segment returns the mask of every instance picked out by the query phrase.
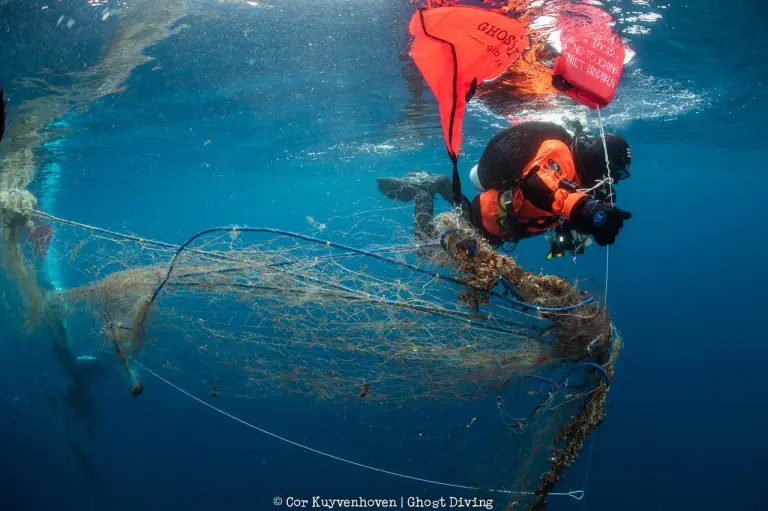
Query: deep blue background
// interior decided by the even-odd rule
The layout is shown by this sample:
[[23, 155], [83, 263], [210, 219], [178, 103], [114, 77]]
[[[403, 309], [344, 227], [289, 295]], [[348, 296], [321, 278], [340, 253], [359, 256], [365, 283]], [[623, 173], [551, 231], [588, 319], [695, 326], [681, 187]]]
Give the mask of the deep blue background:
[[[708, 0], [689, 5], [673, 0], [647, 35], [628, 36], [638, 56], [628, 68], [616, 103], [606, 111], [609, 128], [620, 129], [633, 145], [633, 178], [618, 189], [621, 205], [635, 214], [610, 252], [609, 306], [625, 339], [606, 421], [596, 435], [584, 502], [552, 499], [551, 509], [766, 509], [768, 443], [764, 388], [766, 292], [764, 191], [768, 185], [764, 124], [768, 68], [761, 56], [768, 47], [759, 2], [718, 3]], [[410, 99], [399, 60], [412, 7], [404, 2], [327, 2], [311, 8], [288, 5], [250, 10], [215, 5], [181, 20], [190, 27], [150, 49], [155, 62], [134, 70], [123, 93], [101, 99], [86, 112], [68, 117], [72, 132], [56, 151], [41, 155], [61, 165], [56, 192], [43, 179], [35, 185], [56, 215], [175, 242], [204, 226], [234, 223], [304, 229], [307, 215], [320, 219], [387, 204], [376, 196], [375, 177], [418, 167], [445, 173], [448, 165], [430, 98], [419, 123], [405, 123], [402, 107]], [[340, 464], [277, 442], [215, 413], [150, 377], [151, 391], [132, 401], [119, 375], [110, 374], [94, 388], [102, 413], [90, 449], [102, 482], [84, 475], [60, 439], [67, 420], [51, 417], [44, 389], [55, 388], [61, 376], [52, 358], [24, 343], [46, 344], [47, 339], [17, 339], [6, 324], [0, 325], [0, 429], [0, 509], [269, 509], [274, 495], [398, 496], [458, 494]], [[18, 86], [20, 77], [64, 71], [95, 60], [114, 26], [100, 21], [100, 11], [71, 0], [45, 10], [25, 2], [0, 2], [0, 79], [6, 82], [13, 107], [36, 93]], [[314, 439], [354, 458], [324, 419], [274, 404], [242, 408], [246, 418], [295, 440]], [[520, 261], [532, 271], [539, 267], [573, 277], [588, 274], [603, 282], [605, 252], [596, 247], [578, 263], [544, 261], [544, 242], [533, 240], [520, 245]], [[476, 109], [466, 118], [462, 165], [464, 175], [495, 129], [489, 113]], [[376, 465], [401, 468], [414, 475], [440, 472], [425, 459], [406, 460], [401, 453], [378, 453]], [[563, 489], [578, 488], [584, 476], [586, 452]], [[79, 21], [71, 30], [55, 26], [61, 11]], [[627, 12], [646, 9], [628, 2], [613, 2]], [[392, 215], [408, 223], [407, 210]]]

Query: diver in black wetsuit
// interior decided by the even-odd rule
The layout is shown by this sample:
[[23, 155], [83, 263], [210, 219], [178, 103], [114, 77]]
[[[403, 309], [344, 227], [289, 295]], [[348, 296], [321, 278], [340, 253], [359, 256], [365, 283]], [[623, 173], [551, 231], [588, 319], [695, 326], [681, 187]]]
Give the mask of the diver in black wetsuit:
[[[496, 246], [553, 231], [547, 238], [550, 243], [549, 257], [560, 257], [567, 251], [574, 255], [583, 253], [593, 238], [600, 245], [612, 245], [625, 221], [631, 218], [631, 214], [614, 206], [615, 191], [612, 185], [628, 178], [631, 155], [628, 143], [618, 134], [606, 134], [607, 162], [602, 142], [591, 138], [577, 124], [574, 136], [556, 124], [540, 122], [525, 122], [502, 130], [489, 141], [479, 162], [469, 175], [473, 184], [482, 193], [470, 201], [463, 197], [463, 212], [468, 220], [492, 245]], [[405, 202], [415, 201], [414, 220], [415, 239], [419, 242], [436, 239], [431, 224], [434, 211], [433, 198], [436, 193], [452, 203], [451, 183], [448, 177], [415, 170], [401, 178], [385, 177], [377, 179], [378, 188], [387, 198]], [[608, 164], [611, 180], [604, 180]]]

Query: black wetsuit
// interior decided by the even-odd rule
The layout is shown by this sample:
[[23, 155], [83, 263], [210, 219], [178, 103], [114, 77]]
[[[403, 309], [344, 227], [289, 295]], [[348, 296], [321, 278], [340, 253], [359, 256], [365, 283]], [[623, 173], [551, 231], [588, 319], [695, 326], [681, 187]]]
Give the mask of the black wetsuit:
[[[601, 165], [587, 165], [581, 157], [585, 147], [592, 143], [579, 127], [574, 138], [564, 128], [554, 123], [531, 121], [506, 128], [495, 135], [488, 143], [478, 163], [478, 174], [481, 186], [486, 190], [494, 189], [505, 191], [516, 187], [524, 169], [535, 157], [543, 143], [549, 140], [559, 140], [571, 149], [576, 170], [582, 184], [588, 186], [592, 183], [601, 180], [603, 176]], [[507, 241], [517, 241], [540, 234], [528, 230], [510, 219], [509, 227], [513, 234], [503, 239], [488, 232], [483, 226], [478, 195], [474, 198], [469, 209], [472, 223], [493, 245], [498, 246]], [[615, 201], [615, 191], [610, 190], [606, 185], [593, 191], [592, 195], [595, 199], [603, 201]], [[591, 168], [597, 169], [598, 173], [593, 176], [584, 176], [585, 171]]]
[[553, 123], [537, 122], [525, 122], [504, 129], [495, 135], [488, 143], [478, 163], [478, 171], [481, 186], [486, 190], [494, 189], [505, 190], [515, 187], [524, 169], [535, 156], [542, 144], [548, 140], [559, 140], [570, 147], [572, 140], [570, 134], [563, 128]]
[[[596, 165], [586, 165], [581, 161], [580, 153], [589, 142], [587, 137], [576, 136], [575, 140], [564, 128], [554, 123], [531, 121], [511, 126], [500, 131], [488, 142], [478, 163], [478, 172], [481, 186], [486, 190], [494, 189], [505, 191], [516, 187], [523, 170], [535, 157], [544, 141], [559, 140], [571, 148], [577, 172], [585, 185], [602, 178], [602, 167], [596, 166], [600, 173], [592, 178], [583, 175], [584, 170]], [[524, 228], [515, 229], [515, 222], [510, 220], [510, 229], [514, 234], [503, 239], [488, 232], [483, 226], [478, 195], [471, 201], [463, 197], [463, 211], [468, 221], [483, 234], [492, 245], [498, 246], [507, 241], [516, 241], [541, 234], [529, 232]], [[435, 238], [431, 222], [434, 215], [433, 196], [424, 194], [416, 197], [414, 215], [414, 230], [416, 240], [420, 242]], [[602, 187], [591, 193], [596, 200], [615, 201], [615, 195], [609, 196], [609, 187]]]
[[[501, 130], [489, 141], [478, 163], [478, 170], [481, 175], [481, 184], [486, 190], [491, 189], [507, 190], [514, 187], [523, 170], [535, 156], [541, 144], [548, 140], [560, 140], [567, 145], [571, 145], [572, 137], [565, 129], [553, 123], [537, 122], [525, 122]], [[416, 198], [414, 213], [414, 229], [416, 240], [421, 241], [434, 238], [431, 222], [434, 212], [433, 197], [421, 195]], [[482, 223], [482, 218], [479, 212], [479, 194], [470, 202], [466, 197], [462, 197], [464, 217], [494, 246], [499, 246], [510, 239], [502, 239], [486, 231]], [[520, 228], [519, 234], [513, 237], [512, 242], [531, 236]]]

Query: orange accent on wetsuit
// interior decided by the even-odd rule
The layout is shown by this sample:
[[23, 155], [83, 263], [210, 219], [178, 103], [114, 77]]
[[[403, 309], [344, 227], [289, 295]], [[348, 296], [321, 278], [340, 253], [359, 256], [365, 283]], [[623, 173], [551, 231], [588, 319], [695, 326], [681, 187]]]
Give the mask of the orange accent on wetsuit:
[[500, 223], [500, 219], [503, 218], [504, 213], [499, 201], [501, 194], [499, 190], [492, 189], [484, 192], [479, 196], [481, 218], [483, 227], [486, 231], [495, 236], [501, 238], [507, 238], [511, 233], [509, 230], [504, 228]]
[[535, 156], [523, 170], [521, 180], [526, 179], [531, 172], [535, 172], [536, 176], [551, 192], [551, 206], [548, 210], [540, 209], [527, 200], [519, 187], [512, 189], [512, 211], [506, 212], [501, 190], [489, 190], [480, 195], [479, 201], [483, 227], [491, 234], [501, 238], [506, 238], [514, 233], [499, 222], [508, 214], [516, 220], [527, 234], [538, 234], [551, 228], [553, 221], [560, 217], [569, 218], [576, 203], [587, 195], [581, 192], [569, 190], [561, 186], [561, 180], [567, 180], [578, 186], [580, 182], [570, 150], [567, 145], [558, 140], [548, 140], [541, 145]]

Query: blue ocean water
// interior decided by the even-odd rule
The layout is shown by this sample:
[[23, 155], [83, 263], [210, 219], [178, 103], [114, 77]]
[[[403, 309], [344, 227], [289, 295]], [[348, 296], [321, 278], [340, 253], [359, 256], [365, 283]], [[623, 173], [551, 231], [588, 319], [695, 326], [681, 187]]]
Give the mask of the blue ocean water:
[[[760, 22], [761, 3], [607, 2], [636, 55], [627, 68], [615, 103], [604, 112], [608, 129], [618, 129], [633, 145], [632, 179], [619, 185], [620, 204], [634, 214], [610, 251], [608, 298], [612, 314], [625, 339], [605, 421], [561, 486], [563, 490], [585, 488], [585, 500], [550, 499], [550, 509], [766, 509], [767, 416], [762, 410], [761, 376], [767, 353], [761, 313], [766, 308], [762, 200], [768, 179], [761, 165], [768, 155], [762, 124], [766, 111], [768, 67], [761, 56], [768, 42]], [[329, 1], [310, 6], [274, 1], [259, 4], [191, 1], [169, 27], [172, 33], [144, 50], [153, 60], [130, 70], [120, 91], [77, 106], [47, 127], [57, 142], [40, 151], [39, 172], [32, 185], [44, 210], [61, 217], [176, 243], [204, 227], [233, 224], [264, 225], [293, 230], [306, 230], [308, 216], [320, 221], [390, 205], [376, 191], [374, 178], [418, 168], [447, 174], [449, 169], [433, 99], [425, 92], [423, 105], [407, 115], [404, 106], [411, 100], [402, 60], [412, 3]], [[93, 387], [99, 417], [88, 442], [88, 461], [78, 460], [62, 441], [61, 429], [73, 425], [50, 415], [47, 393], [62, 376], [52, 356], [41, 349], [30, 358], [7, 317], [0, 329], [3, 366], [0, 405], [3, 455], [0, 500], [3, 509], [271, 509], [274, 496], [407, 497], [473, 496], [462, 492], [373, 472], [314, 455], [263, 435], [210, 409], [148, 376], [146, 393], [133, 401], [116, 370]], [[71, 102], [72, 73], [96, 65], [130, 12], [129, 6], [72, 1], [31, 3], [8, 0], [0, 3], [0, 79], [6, 84], [12, 121], [16, 106], [49, 94]], [[423, 456], [385, 447], [421, 427], [404, 416], [387, 420], [342, 409], [319, 414], [274, 400], [251, 407], [224, 396], [216, 404], [262, 427], [329, 452], [406, 473], [459, 482], [471, 470], [461, 458]], [[605, 278], [605, 250], [594, 247], [579, 262], [545, 260], [546, 244], [529, 239], [518, 247], [519, 261], [528, 269], [594, 279], [599, 290]], [[464, 177], [501, 121], [496, 114], [478, 106], [466, 116], [461, 170]], [[409, 210], [391, 211], [392, 218], [408, 226]], [[338, 429], [344, 415], [364, 426]], [[34, 341], [45, 346], [45, 332]]]

